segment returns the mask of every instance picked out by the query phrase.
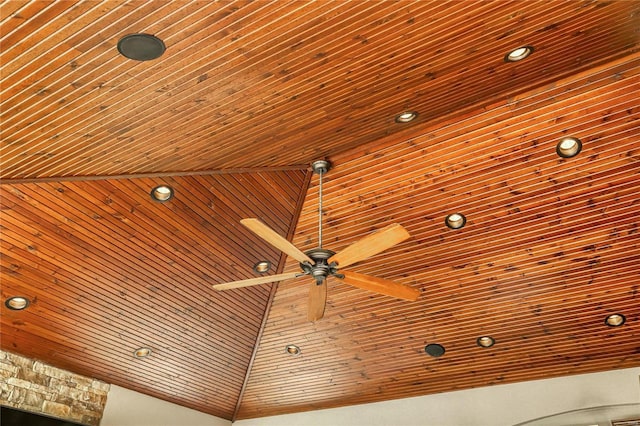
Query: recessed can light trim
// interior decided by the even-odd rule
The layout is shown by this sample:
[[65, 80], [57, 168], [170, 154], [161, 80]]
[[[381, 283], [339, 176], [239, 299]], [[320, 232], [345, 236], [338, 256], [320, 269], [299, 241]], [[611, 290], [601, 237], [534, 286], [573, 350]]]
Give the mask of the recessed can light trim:
[[5, 300], [5, 305], [8, 309], [13, 310], [24, 310], [31, 304], [28, 298], [21, 296], [14, 296]]
[[459, 229], [465, 226], [466, 222], [466, 218], [463, 214], [459, 213], [453, 213], [446, 216], [445, 221], [446, 226], [452, 229]]
[[165, 52], [166, 48], [164, 42], [154, 35], [142, 33], [135, 33], [124, 36], [118, 41], [117, 46], [119, 53], [129, 59], [140, 61], [145, 61], [157, 59]]
[[254, 272], [261, 274], [267, 273], [271, 268], [271, 262], [267, 261], [268, 260], [264, 260], [256, 263], [253, 267]]
[[150, 193], [151, 196], [154, 201], [163, 202], [170, 200], [174, 196], [174, 192], [172, 188], [166, 185], [160, 185], [153, 188]]
[[534, 47], [527, 45], [516, 48], [511, 51], [504, 56], [504, 62], [516, 62], [524, 59], [531, 55], [534, 51]]
[[622, 314], [617, 313], [609, 315], [605, 318], [605, 324], [610, 327], [617, 327], [622, 326], [626, 321], [626, 317]]
[[445, 354], [445, 349], [442, 345], [434, 343], [425, 346], [425, 352], [429, 355], [436, 358], [441, 356]]
[[418, 115], [418, 113], [414, 111], [405, 111], [395, 117], [395, 121], [398, 123], [407, 123], [412, 121], [416, 119]]
[[142, 347], [137, 349], [134, 351], [134, 356], [137, 358], [145, 358], [149, 356], [152, 352], [152, 351], [150, 348], [146, 347]]
[[293, 344], [287, 344], [285, 348], [285, 353], [291, 356], [299, 356], [301, 353], [301, 349], [297, 346]]
[[485, 348], [487, 348], [491, 347], [495, 344], [495, 340], [493, 337], [489, 336], [482, 336], [478, 338], [477, 338], [476, 342], [478, 346]]
[[582, 143], [579, 138], [571, 137], [565, 137], [560, 140], [556, 146], [556, 152], [560, 157], [565, 158], [570, 158], [575, 156], [581, 152], [582, 147]]

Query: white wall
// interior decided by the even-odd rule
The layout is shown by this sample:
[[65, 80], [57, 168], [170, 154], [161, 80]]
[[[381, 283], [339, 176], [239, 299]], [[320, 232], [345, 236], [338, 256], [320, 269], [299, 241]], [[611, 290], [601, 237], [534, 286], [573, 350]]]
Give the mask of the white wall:
[[136, 392], [117, 386], [111, 385], [100, 426], [231, 426], [230, 421], [209, 415]]
[[[559, 413], [585, 408], [621, 404], [640, 404], [640, 367], [635, 368], [494, 386], [391, 401], [294, 414], [236, 421], [233, 426], [281, 426], [285, 425], [310, 426], [487, 426], [512, 425]], [[231, 422], [116, 386], [111, 385], [100, 426], [230, 426]]]
[[617, 404], [640, 403], [640, 368], [627, 369], [494, 386], [391, 401], [286, 415], [236, 421], [233, 426], [280, 426], [285, 425], [308, 426], [431, 426], [488, 426], [513, 425], [553, 414], [590, 407]]

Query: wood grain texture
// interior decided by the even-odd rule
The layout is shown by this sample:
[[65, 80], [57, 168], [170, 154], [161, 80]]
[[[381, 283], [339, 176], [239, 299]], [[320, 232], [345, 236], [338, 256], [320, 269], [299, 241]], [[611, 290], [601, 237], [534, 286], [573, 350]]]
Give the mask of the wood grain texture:
[[[543, 83], [628, 52], [637, 44], [637, 5], [633, 2], [534, 2], [502, 2], [473, 5], [467, 2], [257, 2], [237, 1], [227, 2], [163, 1], [127, 3], [115, 0], [106, 2], [36, 2], [3, 17], [0, 28], [5, 33], [1, 58], [3, 79], [1, 108], [4, 151], [1, 162], [2, 178], [121, 174], [269, 166], [302, 165], [396, 133], [405, 128], [393, 122], [395, 116], [407, 109], [420, 110], [418, 124]], [[121, 36], [134, 32], [146, 32], [162, 37], [168, 49], [159, 60], [141, 62], [126, 60], [115, 48]], [[504, 64], [504, 53], [524, 43], [535, 44], [536, 51], [526, 64]]]
[[[1, 348], [227, 419], [242, 419], [640, 365], [638, 286], [640, 282], [638, 235], [640, 172], [640, 3], [631, 1], [466, 2], [358, 1], [26, 1], [0, 1], [0, 236], [1, 296], [26, 295], [33, 303], [23, 312], [1, 308]], [[393, 281], [421, 292], [417, 301], [400, 301], [328, 278], [324, 318], [308, 322], [310, 277], [219, 292], [211, 285], [256, 277], [251, 268], [258, 260], [270, 260], [273, 275], [299, 272], [299, 264], [242, 225], [240, 219], [256, 217], [303, 252], [318, 246], [318, 182], [309, 165], [324, 158], [333, 164], [325, 178], [323, 247], [336, 252], [395, 222], [403, 226], [411, 237], [343, 270]], [[161, 59], [138, 62], [122, 57], [116, 47], [121, 37], [134, 33], [155, 34], [167, 47]], [[556, 144], [564, 136], [579, 137], [583, 146], [580, 155], [566, 160], [555, 154]], [[172, 185], [176, 196], [166, 203], [152, 202], [149, 193], [158, 184]], [[525, 62], [505, 63], [504, 54], [526, 44], [535, 51]], [[458, 212], [466, 215], [467, 225], [457, 231], [444, 226], [445, 215]], [[604, 318], [611, 313], [623, 313], [628, 321], [620, 328], [605, 327]], [[435, 360], [423, 352], [427, 343], [443, 344], [446, 354]], [[474, 341], [485, 334], [497, 339], [494, 348], [479, 348]], [[411, 123], [396, 123], [396, 115], [415, 110], [419, 117]], [[134, 359], [134, 349], [151, 346], [151, 358]], [[283, 351], [287, 344], [299, 345], [303, 354], [292, 358]]]
[[218, 284], [214, 284], [213, 287], [216, 290], [226, 290], [245, 287], [253, 286], [257, 285], [270, 283], [274, 283], [285, 280], [295, 278], [303, 274], [300, 272], [289, 272], [291, 273], [270, 275], [229, 282]]
[[284, 237], [273, 230], [267, 225], [255, 218], [245, 218], [240, 221], [241, 223], [255, 234], [276, 248], [292, 257], [299, 262], [306, 262], [313, 263], [312, 259], [293, 245]]
[[[276, 295], [241, 407], [240, 417], [255, 417], [392, 399], [495, 384], [638, 365], [640, 250], [637, 231], [640, 214], [640, 117], [639, 113], [640, 59], [637, 54], [620, 63], [607, 66], [581, 76], [560, 81], [464, 118], [426, 127], [411, 139], [329, 158], [335, 166], [324, 180], [325, 247], [339, 251], [373, 230], [397, 222], [406, 227], [412, 237], [389, 250], [346, 269], [390, 279], [421, 291], [418, 301], [408, 302], [370, 293], [330, 279], [324, 320], [311, 324], [304, 324], [304, 288], [284, 283]], [[316, 229], [317, 180], [313, 180], [293, 242], [306, 249]], [[582, 138], [583, 150], [576, 158], [562, 159], [554, 152], [559, 139], [570, 134]], [[447, 213], [462, 212], [468, 220], [465, 227], [455, 231], [444, 226]], [[606, 315], [623, 312], [629, 321], [618, 330], [604, 325]], [[442, 358], [430, 358], [423, 350], [428, 343], [439, 343], [447, 349]], [[287, 344], [298, 344], [303, 356], [288, 359], [280, 350]], [[491, 349], [476, 346], [476, 338], [490, 334], [497, 342]]]
[[338, 267], [345, 267], [363, 260], [369, 257], [380, 253], [404, 241], [410, 237], [409, 233], [400, 224], [391, 224], [383, 228], [375, 231], [365, 236], [337, 253], [328, 259], [329, 264], [335, 262]]
[[[270, 284], [229, 292], [216, 292], [210, 287], [234, 277], [238, 279], [254, 276], [251, 266], [259, 260], [268, 259], [278, 269], [280, 253], [264, 242], [252, 242], [252, 234], [239, 224], [242, 217], [259, 212], [285, 234], [294, 219], [296, 193], [283, 188], [287, 181], [293, 187], [303, 182], [306, 171], [255, 175], [224, 175], [161, 179], [140, 179], [8, 185], [0, 185], [2, 213], [2, 295], [24, 294], [32, 300], [27, 312], [2, 311], [2, 348], [35, 358], [54, 362], [62, 367], [228, 419], [232, 415], [267, 303]], [[175, 197], [165, 203], [154, 202], [149, 194], [151, 188], [160, 183], [172, 185]], [[265, 198], [252, 196], [250, 192], [240, 193], [237, 189], [241, 181], [261, 193], [268, 192], [279, 196]], [[152, 348], [152, 356], [143, 360], [133, 358], [133, 351], [143, 346]]]
[[323, 318], [326, 307], [327, 291], [327, 283], [325, 279], [320, 285], [315, 280], [311, 280], [308, 285], [308, 304], [307, 319], [312, 322], [317, 321]]
[[351, 271], [340, 271], [343, 276], [340, 280], [350, 285], [369, 291], [409, 301], [414, 301], [418, 299], [421, 294], [419, 290], [407, 285], [397, 283], [393, 281], [370, 275], [356, 273]]

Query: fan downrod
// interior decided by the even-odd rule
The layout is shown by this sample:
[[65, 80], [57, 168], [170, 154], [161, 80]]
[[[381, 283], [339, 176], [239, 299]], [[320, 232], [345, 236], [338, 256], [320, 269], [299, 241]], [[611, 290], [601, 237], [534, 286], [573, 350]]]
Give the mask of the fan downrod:
[[323, 176], [328, 170], [330, 166], [329, 162], [325, 160], [319, 160], [312, 163], [312, 166], [314, 173], [319, 175], [318, 204], [318, 248], [322, 248], [322, 219], [323, 211], [322, 204], [323, 182]]

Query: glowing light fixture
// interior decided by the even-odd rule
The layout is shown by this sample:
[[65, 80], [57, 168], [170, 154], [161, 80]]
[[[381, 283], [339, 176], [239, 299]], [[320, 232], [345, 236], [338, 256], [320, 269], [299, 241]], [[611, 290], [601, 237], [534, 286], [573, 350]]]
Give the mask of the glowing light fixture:
[[516, 62], [524, 59], [528, 57], [535, 49], [531, 46], [524, 46], [517, 48], [506, 54], [504, 58], [505, 62]]
[[5, 300], [5, 305], [8, 309], [15, 310], [21, 310], [25, 309], [29, 306], [30, 302], [26, 297], [20, 296], [14, 296], [9, 298]]
[[578, 138], [572, 137], [565, 137], [559, 141], [556, 147], [556, 153], [561, 157], [566, 158], [570, 158], [576, 156], [581, 151], [582, 147], [582, 143]]
[[253, 269], [256, 273], [263, 274], [269, 271], [271, 267], [271, 263], [267, 260], [263, 260], [256, 263], [253, 267]]
[[395, 121], [398, 123], [407, 123], [412, 121], [416, 119], [418, 115], [418, 113], [414, 111], [406, 111], [396, 116]]
[[161, 185], [152, 189], [151, 194], [152, 199], [159, 202], [164, 202], [169, 200], [174, 197], [174, 192], [172, 188], [166, 185]]
[[477, 345], [481, 347], [488, 348], [494, 345], [495, 344], [495, 340], [493, 337], [489, 336], [480, 336], [476, 341]]
[[460, 213], [454, 213], [446, 216], [445, 221], [446, 226], [452, 229], [459, 229], [465, 226], [466, 223], [466, 219], [464, 215]]
[[297, 346], [292, 344], [288, 344], [285, 348], [285, 353], [292, 356], [299, 356], [301, 353], [301, 349]]
[[605, 322], [606, 325], [612, 327], [617, 327], [621, 326], [626, 322], [626, 318], [624, 315], [616, 313], [617, 314], [612, 314], [606, 317]]
[[146, 347], [142, 347], [137, 349], [134, 351], [134, 356], [137, 358], [144, 358], [148, 357], [151, 353], [152, 352], [150, 348]]

